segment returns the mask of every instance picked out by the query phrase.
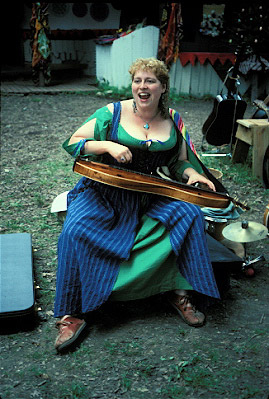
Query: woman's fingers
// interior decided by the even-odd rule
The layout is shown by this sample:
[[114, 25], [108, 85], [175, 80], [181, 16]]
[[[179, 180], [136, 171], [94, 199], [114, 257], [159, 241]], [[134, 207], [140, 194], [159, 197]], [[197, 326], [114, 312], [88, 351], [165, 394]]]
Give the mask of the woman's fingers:
[[108, 148], [107, 152], [120, 163], [128, 163], [132, 161], [132, 154], [128, 147], [122, 145], [117, 143], [111, 142], [108, 144]]
[[206, 183], [208, 186], [212, 191], [216, 191], [215, 185], [214, 185], [209, 179], [207, 183]]
[[125, 163], [130, 163], [132, 159], [132, 154], [130, 150], [128, 148], [127, 150], [121, 153], [118, 158], [117, 157], [118, 162]]
[[212, 191], [216, 191], [215, 185], [208, 179], [203, 176], [199, 175], [200, 174], [197, 174], [190, 176], [188, 181], [187, 184], [193, 185], [191, 184], [199, 183], [206, 184]]

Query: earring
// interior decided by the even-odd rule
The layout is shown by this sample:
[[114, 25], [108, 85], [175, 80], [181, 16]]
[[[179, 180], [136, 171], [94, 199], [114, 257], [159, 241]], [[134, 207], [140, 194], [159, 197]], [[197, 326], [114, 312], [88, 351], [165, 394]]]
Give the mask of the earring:
[[135, 114], [137, 112], [137, 108], [135, 100], [133, 100], [133, 105], [132, 103], [133, 111]]

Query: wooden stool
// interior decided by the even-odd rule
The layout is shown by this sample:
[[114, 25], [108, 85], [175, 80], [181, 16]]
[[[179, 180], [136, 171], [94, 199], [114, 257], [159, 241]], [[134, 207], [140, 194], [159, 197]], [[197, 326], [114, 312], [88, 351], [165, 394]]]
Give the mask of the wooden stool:
[[236, 141], [232, 159], [233, 163], [244, 163], [246, 160], [250, 144], [253, 147], [252, 166], [252, 175], [262, 179], [263, 177], [263, 162], [266, 151], [269, 145], [269, 122], [265, 119], [242, 119], [238, 120], [237, 119], [238, 127], [236, 134]]

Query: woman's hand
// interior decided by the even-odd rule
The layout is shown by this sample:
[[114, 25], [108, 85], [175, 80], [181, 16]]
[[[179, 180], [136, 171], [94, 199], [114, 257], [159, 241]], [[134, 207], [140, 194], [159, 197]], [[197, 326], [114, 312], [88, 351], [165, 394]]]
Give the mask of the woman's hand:
[[106, 143], [106, 152], [107, 152], [115, 159], [120, 163], [130, 163], [132, 160], [132, 154], [129, 148], [123, 145], [116, 143], [108, 141]]
[[215, 186], [210, 180], [203, 176], [199, 174], [195, 175], [190, 176], [187, 182], [187, 184], [192, 185], [196, 183], [200, 183], [205, 184], [213, 191], [216, 191]]
[[213, 190], [211, 191], [216, 191], [215, 185], [208, 179], [204, 176], [200, 174], [193, 169], [191, 168], [187, 168], [184, 172], [183, 176], [187, 178], [188, 179], [187, 182], [188, 185], [192, 185], [196, 183], [199, 183], [207, 185], [209, 189]]

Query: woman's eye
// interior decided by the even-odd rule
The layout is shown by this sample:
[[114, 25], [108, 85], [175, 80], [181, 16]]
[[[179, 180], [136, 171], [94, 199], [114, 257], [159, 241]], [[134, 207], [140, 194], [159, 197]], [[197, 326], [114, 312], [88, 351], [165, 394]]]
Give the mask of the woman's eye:
[[[152, 79], [148, 79], [147, 78], [146, 83], [154, 84], [155, 82], [156, 81]], [[141, 82], [141, 80], [139, 79], [135, 79], [134, 78], [133, 83], [138, 84], [142, 83]]]

